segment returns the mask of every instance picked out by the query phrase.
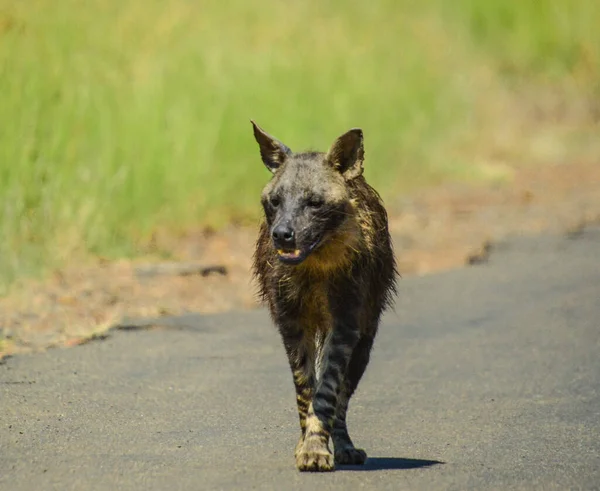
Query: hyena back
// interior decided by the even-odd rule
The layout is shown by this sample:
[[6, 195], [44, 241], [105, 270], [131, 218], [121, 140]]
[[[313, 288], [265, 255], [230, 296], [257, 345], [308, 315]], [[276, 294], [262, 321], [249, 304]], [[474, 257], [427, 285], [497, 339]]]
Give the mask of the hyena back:
[[[363, 133], [355, 128], [337, 138], [327, 153], [317, 152], [293, 153], [287, 146], [269, 135], [252, 122], [263, 162], [274, 175], [261, 194], [264, 214], [254, 257], [254, 273], [258, 281], [261, 296], [268, 306], [273, 320], [280, 332], [292, 372], [296, 390], [301, 434], [295, 453], [297, 468], [302, 471], [331, 471], [336, 464], [364, 464], [367, 453], [355, 447], [348, 433], [346, 419], [348, 404], [366, 368], [382, 312], [390, 305], [395, 292], [396, 266], [388, 229], [387, 213], [378, 194], [363, 178]], [[335, 455], [328, 448], [332, 437]]]

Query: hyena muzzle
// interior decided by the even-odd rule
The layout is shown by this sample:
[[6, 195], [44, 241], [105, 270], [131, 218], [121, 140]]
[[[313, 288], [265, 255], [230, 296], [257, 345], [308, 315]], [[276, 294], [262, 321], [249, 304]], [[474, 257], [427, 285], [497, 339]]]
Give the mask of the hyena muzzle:
[[[363, 178], [363, 135], [361, 129], [353, 129], [336, 139], [327, 153], [311, 152], [295, 153], [252, 122], [263, 162], [274, 175], [261, 194], [264, 214], [254, 257], [254, 270], [263, 300], [267, 303], [273, 320], [280, 332], [292, 372], [296, 391], [301, 433], [295, 452], [296, 464], [300, 471], [332, 471], [336, 464], [364, 464], [366, 452], [355, 447], [348, 433], [346, 422], [348, 404], [366, 368], [382, 312], [390, 305], [395, 293], [396, 266], [388, 229], [387, 213], [378, 194]], [[329, 449], [329, 438], [333, 440], [334, 456]]]

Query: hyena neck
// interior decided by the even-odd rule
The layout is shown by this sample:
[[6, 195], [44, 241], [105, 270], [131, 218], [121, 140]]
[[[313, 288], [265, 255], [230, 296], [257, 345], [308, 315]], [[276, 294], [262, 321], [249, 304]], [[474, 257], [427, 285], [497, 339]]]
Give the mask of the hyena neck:
[[364, 240], [361, 234], [361, 228], [355, 214], [345, 221], [343, 225], [330, 236], [326, 238], [325, 242], [306, 259], [302, 264], [298, 266], [298, 273], [314, 278], [326, 278], [335, 277], [341, 274], [348, 273], [352, 267], [356, 255], [361, 249], [361, 244]]

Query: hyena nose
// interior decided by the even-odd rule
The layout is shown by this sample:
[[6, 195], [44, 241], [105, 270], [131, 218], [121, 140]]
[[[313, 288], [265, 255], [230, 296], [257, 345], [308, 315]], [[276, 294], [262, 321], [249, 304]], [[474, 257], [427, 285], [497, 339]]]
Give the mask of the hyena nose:
[[280, 224], [275, 226], [272, 232], [273, 238], [276, 244], [283, 246], [289, 246], [294, 244], [294, 239], [295, 235], [293, 229], [288, 225]]

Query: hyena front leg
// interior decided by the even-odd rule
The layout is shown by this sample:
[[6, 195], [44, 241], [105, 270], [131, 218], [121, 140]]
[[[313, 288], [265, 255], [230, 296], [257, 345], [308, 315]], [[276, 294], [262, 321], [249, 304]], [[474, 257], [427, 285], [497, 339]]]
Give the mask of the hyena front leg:
[[286, 329], [282, 329], [282, 336], [293, 377], [296, 393], [296, 397], [299, 419], [301, 430], [301, 435], [296, 450], [296, 455], [303, 444], [306, 430], [306, 422], [308, 410], [313, 397], [315, 382], [315, 346], [314, 339], [306, 334], [299, 325], [292, 324], [286, 324]]
[[363, 464], [366, 461], [367, 455], [365, 451], [355, 447], [348, 433], [346, 421], [347, 410], [349, 402], [368, 364], [373, 343], [373, 337], [369, 336], [362, 336], [355, 347], [347, 369], [343, 387], [339, 395], [336, 413], [336, 418], [332, 435], [334, 446], [336, 464], [357, 465]]
[[296, 463], [299, 470], [304, 471], [334, 471], [334, 459], [329, 447], [329, 440], [334, 424], [338, 399], [345, 375], [353, 350], [358, 338], [358, 329], [354, 328], [354, 323], [342, 325], [336, 325], [326, 339], [324, 344], [319, 377], [313, 399], [308, 410], [304, 440], [297, 450], [296, 455]]

